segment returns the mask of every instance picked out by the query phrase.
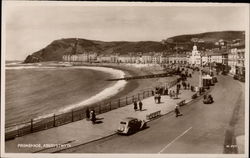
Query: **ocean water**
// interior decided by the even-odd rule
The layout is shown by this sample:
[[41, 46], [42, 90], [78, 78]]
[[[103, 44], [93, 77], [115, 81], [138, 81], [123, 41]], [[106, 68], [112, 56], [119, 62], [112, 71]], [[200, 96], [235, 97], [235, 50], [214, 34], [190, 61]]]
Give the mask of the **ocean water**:
[[111, 91], [120, 91], [124, 85], [124, 83], [110, 82], [104, 80], [115, 76], [104, 71], [98, 71], [97, 69], [67, 68], [37, 68], [23, 69], [19, 67], [11, 69], [6, 69], [5, 94], [5, 119], [6, 125], [28, 121], [32, 118], [40, 117], [49, 114], [72, 109], [88, 103], [93, 103], [97, 98], [107, 97], [107, 93]]

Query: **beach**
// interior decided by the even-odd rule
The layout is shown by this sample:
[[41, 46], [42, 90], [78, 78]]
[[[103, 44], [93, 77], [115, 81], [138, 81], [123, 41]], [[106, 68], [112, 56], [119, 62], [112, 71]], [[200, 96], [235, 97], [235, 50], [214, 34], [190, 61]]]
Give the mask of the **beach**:
[[105, 79], [116, 77], [122, 77], [123, 73], [120, 71], [106, 68], [66, 67], [67, 68], [53, 67], [39, 67], [29, 66], [27, 67], [18, 67], [6, 68], [6, 80], [5, 117], [7, 125], [29, 121], [31, 119], [45, 117], [54, 113], [58, 114], [78, 107], [93, 103], [109, 96], [113, 95], [123, 88], [125, 85], [124, 81], [117, 82], [113, 83], [105, 81]]
[[[100, 80], [93, 80], [96, 78], [101, 78], [102, 80], [110, 78], [115, 78], [150, 74], [155, 73], [160, 73], [160, 68], [144, 67], [139, 67], [128, 65], [95, 65], [91, 64], [91, 65], [67, 67], [47, 67], [42, 64], [40, 68], [30, 65], [25, 68], [26, 74], [31, 74], [25, 77], [22, 81], [28, 81], [24, 86], [22, 82], [22, 87], [18, 87], [12, 83], [8, 83], [8, 81], [14, 80], [7, 77], [6, 88], [6, 124], [18, 123], [28, 121], [32, 118], [41, 118], [57, 114], [63, 113], [70, 110], [97, 103], [103, 101], [117, 99], [122, 97], [134, 95], [146, 89], [161, 85], [174, 79], [176, 77], [164, 78], [157, 78], [136, 80], [126, 81], [122, 80], [117, 82], [111, 81], [100, 82]], [[20, 94], [16, 95], [20, 98], [16, 99], [7, 92], [14, 89], [18, 89]], [[44, 76], [52, 76], [56, 75], [56, 77], [50, 81], [46, 81], [46, 84], [42, 84], [43, 82]], [[91, 70], [90, 80], [86, 80], [86, 75], [83, 70]], [[5, 69], [15, 71], [20, 71], [24, 67], [14, 67]], [[42, 93], [34, 89], [37, 86], [47, 93]], [[41, 79], [41, 81], [32, 80], [32, 76], [35, 76]], [[26, 108], [19, 108], [16, 106], [21, 104]], [[30, 72], [35, 69], [37, 72], [35, 75]], [[45, 68], [47, 75], [41, 75]], [[92, 86], [94, 82], [98, 83], [94, 89]], [[23, 75], [17, 73], [15, 77], [17, 78]], [[32, 91], [31, 85], [36, 85]], [[58, 82], [63, 78], [64, 82]], [[81, 87], [81, 86], [89, 85], [89, 87]], [[87, 81], [92, 81], [88, 83]], [[12, 106], [8, 105], [12, 104]]]

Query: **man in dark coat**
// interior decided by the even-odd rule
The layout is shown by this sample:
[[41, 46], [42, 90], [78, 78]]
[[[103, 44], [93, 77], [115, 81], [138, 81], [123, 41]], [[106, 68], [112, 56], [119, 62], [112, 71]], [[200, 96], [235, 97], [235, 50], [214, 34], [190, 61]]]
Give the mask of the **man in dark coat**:
[[137, 103], [138, 102], [134, 101], [134, 109], [136, 112], [137, 108]]
[[142, 104], [141, 100], [139, 100], [139, 106], [140, 112], [142, 110], [143, 102]]
[[161, 95], [159, 93], [158, 98], [158, 103], [162, 102], [161, 101]]
[[96, 115], [94, 110], [93, 109], [90, 113], [90, 118], [93, 124], [95, 124], [96, 119]]
[[88, 106], [86, 110], [86, 112], [85, 110], [87, 120], [91, 119], [90, 118], [90, 111]]

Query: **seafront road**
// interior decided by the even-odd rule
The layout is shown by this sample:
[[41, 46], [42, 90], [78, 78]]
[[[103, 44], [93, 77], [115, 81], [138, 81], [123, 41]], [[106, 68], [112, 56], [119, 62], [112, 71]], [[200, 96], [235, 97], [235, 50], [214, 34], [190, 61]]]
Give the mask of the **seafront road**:
[[[155, 104], [153, 97], [148, 98], [143, 100], [143, 111], [134, 111], [132, 104], [97, 116], [98, 118], [102, 118], [102, 123], [93, 125], [90, 121], [82, 120], [54, 128], [34, 133], [5, 142], [5, 151], [13, 153], [19, 152], [20, 153], [40, 152], [49, 153], [53, 152], [94, 153], [223, 153], [225, 137], [226, 132], [234, 110], [237, 99], [242, 92], [242, 88], [238, 87], [238, 83], [228, 76], [219, 76], [218, 80], [212, 92], [214, 97], [215, 103], [206, 105], [202, 103], [202, 100], [198, 100], [181, 108], [181, 112], [185, 115], [177, 118], [171, 112], [177, 103], [184, 99], [189, 102], [193, 93], [189, 90], [181, 90], [180, 99], [170, 99], [169, 96], [162, 96], [162, 104]], [[130, 136], [121, 136], [114, 134], [121, 119], [128, 116], [138, 117], [145, 120], [145, 115], [156, 111], [160, 109], [162, 114], [170, 113], [148, 123], [149, 128]], [[192, 79], [188, 79], [191, 84], [197, 86], [198, 84], [197, 72]], [[17, 147], [21, 144], [37, 144], [42, 147]], [[54, 148], [52, 147], [45, 148], [46, 143], [48, 145], [55, 144], [59, 144], [62, 146]]]
[[239, 105], [237, 101], [244, 91], [242, 84], [228, 76], [218, 76], [219, 81], [216, 85], [211, 93], [214, 97], [215, 102], [212, 104], [203, 104], [201, 99], [189, 105], [183, 107], [181, 111], [184, 115], [181, 117], [176, 118], [173, 113], [170, 114], [148, 123], [150, 127], [147, 129], [130, 136], [120, 136], [116, 135], [102, 140], [67, 150], [64, 150], [60, 152], [81, 153], [155, 153], [164, 154], [168, 153], [175, 154], [193, 153], [198, 154], [220, 154], [224, 153], [224, 144], [233, 139], [225, 135], [231, 127], [230, 122], [235, 122], [237, 118], [233, 117], [233, 114]]

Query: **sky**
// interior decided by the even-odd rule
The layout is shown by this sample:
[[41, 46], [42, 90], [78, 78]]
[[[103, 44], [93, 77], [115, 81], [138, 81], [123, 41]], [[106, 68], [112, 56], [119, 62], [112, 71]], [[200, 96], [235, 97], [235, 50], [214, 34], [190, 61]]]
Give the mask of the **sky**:
[[233, 5], [225, 6], [220, 5], [218, 6], [171, 6], [159, 5], [155, 6], [149, 5], [145, 6], [131, 5], [127, 6], [107, 5], [103, 6], [97, 5], [75, 5], [75, 3], [70, 3], [70, 5], [62, 5], [61, 2], [51, 4], [37, 3], [34, 6], [30, 1], [29, 5], [25, 5], [17, 3], [8, 3], [4, 4], [4, 21], [5, 35], [4, 39], [6, 48], [5, 51], [6, 60], [24, 60], [26, 56], [45, 47], [54, 40], [64, 38], [81, 38], [106, 41], [160, 41], [169, 37], [183, 34], [202, 33], [202, 32], [231, 30], [242, 31], [246, 30], [246, 24], [248, 16], [246, 7]]

